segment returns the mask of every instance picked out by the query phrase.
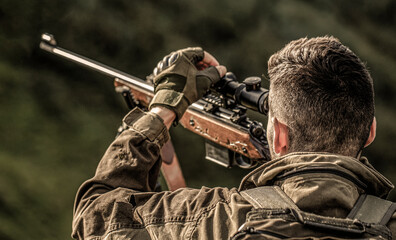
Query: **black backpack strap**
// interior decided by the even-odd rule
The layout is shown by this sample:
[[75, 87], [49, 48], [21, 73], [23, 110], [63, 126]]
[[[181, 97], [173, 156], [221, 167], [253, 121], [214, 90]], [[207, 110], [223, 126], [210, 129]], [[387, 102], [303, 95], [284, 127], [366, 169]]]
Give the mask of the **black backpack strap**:
[[297, 205], [277, 186], [264, 186], [245, 190], [240, 192], [243, 197], [251, 204], [252, 204], [254, 208], [282, 209], [298, 209]]
[[396, 203], [371, 195], [362, 194], [359, 198], [355, 204], [353, 208], [347, 217], [351, 219], [357, 219], [363, 222], [369, 223], [376, 224], [386, 225], [396, 210]]

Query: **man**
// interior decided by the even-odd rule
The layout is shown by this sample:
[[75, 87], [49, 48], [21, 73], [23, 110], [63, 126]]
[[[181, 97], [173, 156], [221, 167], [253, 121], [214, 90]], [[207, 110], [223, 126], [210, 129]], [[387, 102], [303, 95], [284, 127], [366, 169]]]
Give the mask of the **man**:
[[[129, 127], [110, 146], [99, 164], [95, 176], [82, 185], [76, 197], [73, 225], [73, 238], [91, 239], [229, 239], [249, 220], [248, 224], [260, 218], [252, 219], [254, 204], [244, 193], [246, 189], [258, 189], [262, 186], [278, 186], [286, 195], [301, 211], [327, 217], [346, 218], [360, 195], [365, 193], [384, 198], [394, 186], [373, 168], [365, 158], [360, 158], [362, 149], [370, 144], [375, 138], [375, 130], [373, 82], [366, 68], [355, 54], [333, 37], [321, 37], [310, 39], [304, 38], [291, 42], [269, 59], [268, 68], [270, 80], [269, 111], [267, 131], [272, 160], [255, 169], [242, 180], [239, 189], [214, 188], [182, 189], [172, 192], [153, 192], [161, 165], [160, 150], [169, 137], [168, 130], [173, 122], [181, 118], [187, 107], [198, 99], [226, 73], [226, 68], [220, 65], [213, 56], [199, 48], [191, 48], [177, 51], [165, 57], [154, 70], [155, 96], [151, 103], [149, 112], [145, 113], [136, 108], [123, 119]], [[394, 214], [388, 225], [394, 234], [396, 227]], [[282, 233], [286, 236], [293, 237], [293, 232], [287, 229]], [[258, 201], [266, 201], [267, 195], [260, 195]], [[292, 211], [296, 219], [300, 218], [299, 211]]]

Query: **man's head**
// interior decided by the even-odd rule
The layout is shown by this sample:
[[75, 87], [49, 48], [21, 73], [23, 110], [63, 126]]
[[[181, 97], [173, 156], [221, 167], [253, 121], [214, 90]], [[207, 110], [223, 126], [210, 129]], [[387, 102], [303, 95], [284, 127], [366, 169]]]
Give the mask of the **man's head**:
[[[360, 150], [374, 139], [375, 134], [373, 81], [365, 66], [355, 54], [348, 48], [340, 43], [338, 39], [331, 37], [319, 37], [310, 39], [304, 38], [291, 42], [278, 52], [271, 56], [268, 63], [268, 71], [270, 80], [268, 134], [268, 138], [272, 157], [292, 152], [329, 152], [352, 156], [356, 156]], [[279, 140], [286, 144], [282, 148], [277, 145]]]

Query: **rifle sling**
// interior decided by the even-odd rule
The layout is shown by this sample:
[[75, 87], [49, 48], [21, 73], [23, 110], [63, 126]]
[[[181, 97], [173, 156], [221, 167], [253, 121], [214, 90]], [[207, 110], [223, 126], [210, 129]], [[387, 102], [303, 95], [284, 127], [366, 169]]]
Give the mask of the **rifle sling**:
[[161, 151], [162, 164], [161, 169], [162, 174], [170, 191], [174, 191], [180, 188], [182, 188], [186, 187], [186, 183], [177, 157], [173, 146], [172, 142], [169, 140], [163, 147]]

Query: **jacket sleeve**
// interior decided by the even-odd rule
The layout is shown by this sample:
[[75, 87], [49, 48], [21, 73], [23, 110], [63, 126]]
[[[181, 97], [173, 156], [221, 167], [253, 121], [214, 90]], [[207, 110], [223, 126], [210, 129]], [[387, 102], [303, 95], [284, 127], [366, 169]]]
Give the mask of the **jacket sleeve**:
[[94, 200], [102, 195], [119, 187], [127, 188], [133, 190], [141, 192], [149, 192], [154, 190], [157, 180], [161, 165], [160, 149], [169, 138], [169, 133], [160, 117], [151, 113], [146, 113], [137, 108], [133, 109], [122, 121], [129, 127], [124, 131], [114, 140], [105, 153], [98, 166], [94, 177], [84, 182], [78, 191], [76, 196], [74, 209], [73, 222], [76, 222], [82, 213]]

